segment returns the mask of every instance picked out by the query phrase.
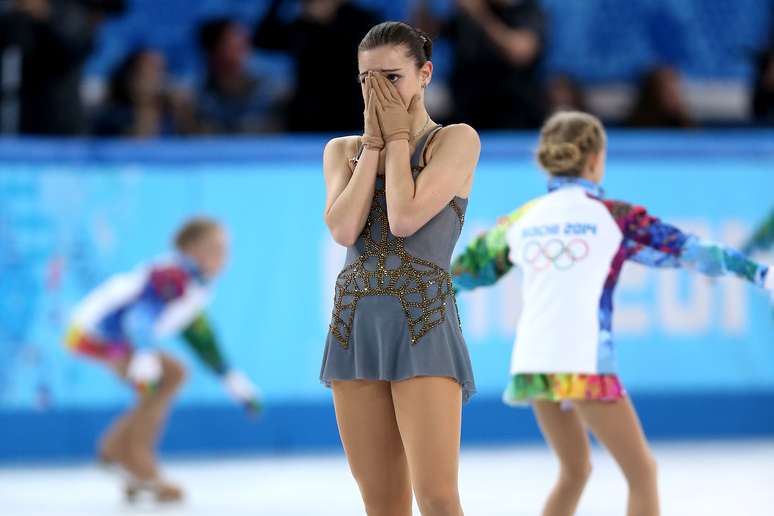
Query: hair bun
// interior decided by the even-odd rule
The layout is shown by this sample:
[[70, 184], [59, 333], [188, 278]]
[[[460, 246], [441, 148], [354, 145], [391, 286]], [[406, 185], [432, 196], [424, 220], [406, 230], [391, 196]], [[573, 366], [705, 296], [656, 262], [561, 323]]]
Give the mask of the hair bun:
[[543, 145], [538, 152], [538, 159], [542, 167], [553, 174], [568, 171], [572, 171], [580, 166], [584, 155], [576, 144], [567, 142], [561, 143], [548, 143]]
[[552, 175], [561, 176], [577, 177], [582, 175], [590, 157], [604, 149], [606, 145], [606, 136], [601, 122], [595, 117], [587, 113], [576, 111], [560, 111], [551, 116], [542, 126], [536, 157], [541, 167]]
[[432, 61], [432, 55], [433, 45], [432, 38], [425, 32], [419, 29], [415, 29], [419, 36], [422, 42], [422, 46], [425, 56], [426, 61]]

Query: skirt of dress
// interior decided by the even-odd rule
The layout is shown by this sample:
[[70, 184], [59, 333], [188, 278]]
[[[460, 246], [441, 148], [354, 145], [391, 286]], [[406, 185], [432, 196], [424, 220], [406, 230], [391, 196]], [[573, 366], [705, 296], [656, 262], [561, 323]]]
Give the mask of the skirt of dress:
[[334, 380], [362, 380], [400, 381], [415, 377], [430, 376], [450, 377], [461, 386], [463, 401], [467, 401], [475, 393], [475, 384], [470, 359], [459, 324], [456, 309], [453, 302], [447, 303], [444, 321], [413, 343], [402, 307], [397, 299], [386, 296], [364, 298], [360, 301], [346, 348], [329, 331], [323, 356], [320, 379], [328, 388]]
[[626, 397], [626, 392], [617, 375], [613, 374], [547, 373], [522, 373], [513, 375], [503, 395], [503, 401], [507, 404], [513, 406], [525, 405], [534, 400], [542, 400], [560, 402], [569, 402], [576, 400], [616, 401]]

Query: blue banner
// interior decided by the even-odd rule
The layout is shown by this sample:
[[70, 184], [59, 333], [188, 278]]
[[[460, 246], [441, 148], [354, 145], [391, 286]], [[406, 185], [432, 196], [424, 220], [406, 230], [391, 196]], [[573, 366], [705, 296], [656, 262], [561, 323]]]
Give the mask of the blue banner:
[[[71, 309], [83, 296], [113, 273], [124, 271], [169, 250], [171, 234], [189, 215], [208, 214], [223, 220], [232, 241], [230, 264], [218, 284], [210, 312], [229, 360], [256, 380], [270, 404], [327, 402], [329, 395], [317, 379], [330, 314], [334, 280], [343, 262], [344, 250], [332, 241], [323, 222], [324, 188], [321, 167], [322, 137], [295, 139], [146, 143], [96, 143], [0, 142], [0, 410], [39, 409], [102, 409], [124, 404], [132, 393], [99, 364], [73, 356], [61, 345]], [[634, 264], [626, 266], [616, 297], [615, 330], [622, 380], [632, 393], [774, 392], [774, 327], [771, 304], [762, 291], [733, 278], [711, 280], [687, 271], [649, 270]], [[644, 205], [654, 215], [704, 237], [738, 246], [774, 205], [774, 138], [772, 133], [691, 135], [612, 134], [605, 188], [609, 197]], [[545, 190], [545, 179], [531, 160], [532, 136], [502, 135], [483, 138], [483, 149], [460, 246], [504, 214]], [[497, 397], [506, 382], [512, 342], [520, 304], [518, 273], [513, 273], [496, 288], [460, 295], [461, 315], [481, 398]], [[229, 404], [219, 384], [174, 340], [169, 349], [191, 363], [193, 372], [181, 396], [182, 405]], [[772, 262], [771, 255], [757, 257]]]

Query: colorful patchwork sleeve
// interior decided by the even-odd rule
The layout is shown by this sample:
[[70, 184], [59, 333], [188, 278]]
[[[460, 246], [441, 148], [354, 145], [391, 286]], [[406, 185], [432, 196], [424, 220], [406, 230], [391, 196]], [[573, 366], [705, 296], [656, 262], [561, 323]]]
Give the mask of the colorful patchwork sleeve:
[[774, 247], [774, 211], [772, 211], [767, 220], [762, 223], [745, 244], [742, 251], [746, 254], [751, 254], [758, 251], [765, 251]]
[[648, 214], [644, 208], [615, 201], [604, 201], [623, 234], [627, 258], [645, 265], [655, 267], [682, 267], [695, 270], [709, 276], [718, 276], [733, 274], [762, 287], [769, 268], [752, 261], [740, 252], [724, 245], [700, 240], [698, 237], [684, 233], [678, 229]]
[[222, 375], [227, 372], [228, 367], [218, 344], [217, 338], [207, 318], [204, 314], [200, 314], [182, 333], [183, 339], [202, 362], [217, 375]]
[[532, 203], [528, 203], [502, 219], [495, 227], [475, 238], [457, 258], [453, 261], [451, 269], [455, 291], [471, 290], [477, 287], [492, 285], [509, 272], [514, 265], [509, 258], [509, 247], [507, 241], [507, 233], [511, 226], [517, 222], [529, 208]]

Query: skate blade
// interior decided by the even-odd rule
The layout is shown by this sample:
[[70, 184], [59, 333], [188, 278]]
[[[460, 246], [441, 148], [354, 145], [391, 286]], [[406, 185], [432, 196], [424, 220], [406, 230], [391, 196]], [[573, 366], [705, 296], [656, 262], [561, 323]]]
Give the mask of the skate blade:
[[98, 458], [98, 468], [103, 472], [118, 479], [127, 484], [133, 480], [133, 476], [123, 465], [116, 461], [111, 461], [104, 458]]
[[144, 504], [171, 505], [181, 503], [184, 498], [182, 491], [175, 489], [164, 490], [164, 487], [152, 482], [134, 482], [125, 486], [124, 491], [125, 501], [131, 505]]

